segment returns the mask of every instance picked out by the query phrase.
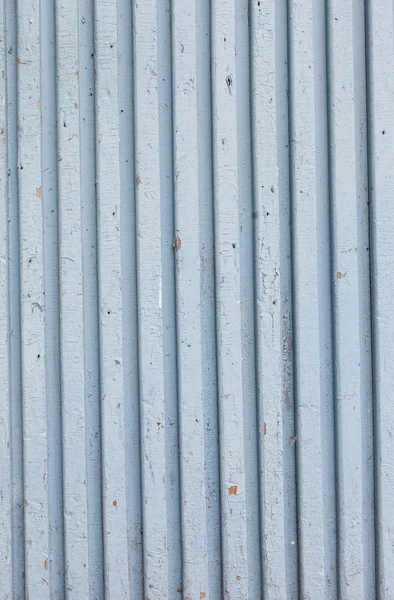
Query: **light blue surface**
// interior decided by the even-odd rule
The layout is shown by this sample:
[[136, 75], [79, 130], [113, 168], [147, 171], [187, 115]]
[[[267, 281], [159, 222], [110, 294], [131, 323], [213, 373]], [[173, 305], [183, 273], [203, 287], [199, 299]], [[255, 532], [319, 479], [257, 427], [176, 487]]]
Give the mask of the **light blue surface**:
[[393, 0], [185, 0], [2, 0], [0, 19], [0, 130], [0, 600], [259, 600], [366, 600], [394, 598], [394, 465], [393, 256], [394, 15]]

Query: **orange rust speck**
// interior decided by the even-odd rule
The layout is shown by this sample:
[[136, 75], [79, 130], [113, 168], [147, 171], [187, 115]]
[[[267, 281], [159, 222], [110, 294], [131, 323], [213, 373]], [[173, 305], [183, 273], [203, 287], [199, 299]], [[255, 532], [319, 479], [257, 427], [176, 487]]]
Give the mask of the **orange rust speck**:
[[340, 272], [338, 272], [336, 276], [337, 279], [341, 279], [342, 277], [342, 273]]
[[136, 184], [139, 185], [141, 184], [141, 180], [139, 176], [137, 176], [136, 179]]
[[119, 362], [121, 361], [116, 360], [115, 359], [115, 364], [118, 365], [122, 364]]
[[78, 109], [79, 107], [77, 103], [74, 103], [74, 108]]
[[200, 595], [200, 600], [201, 600], [206, 597], [206, 593], [205, 592], [201, 592]]
[[240, 581], [241, 577], [240, 576], [236, 576], [236, 580], [239, 581]]
[[1, 132], [2, 136], [4, 134], [4, 130], [2, 127]]
[[2, 79], [4, 79], [5, 75], [4, 71], [2, 71]]
[[47, 487], [45, 483], [44, 487], [44, 491], [46, 491]]
[[21, 62], [19, 58], [18, 57], [17, 62], [18, 65], [22, 63]]
[[101, 144], [101, 139], [99, 139], [98, 142], [98, 144]]
[[6, 143], [6, 139], [4, 137], [2, 140], [3, 145], [4, 144]]
[[43, 192], [42, 187], [41, 185], [37, 190], [37, 195], [41, 200], [42, 198]]
[[76, 76], [78, 77], [79, 75], [79, 71], [78, 70], [74, 73], [75, 75]]
[[183, 589], [181, 588], [177, 588], [177, 592], [180, 593], [182, 593]]
[[97, 74], [95, 69], [94, 71], [94, 83], [96, 83], [97, 79]]
[[45, 559], [44, 563], [44, 567], [47, 571], [48, 569], [48, 559]]
[[154, 71], [152, 71], [152, 73], [153, 77], [157, 77], [157, 73]]
[[38, 101], [37, 104], [38, 109], [40, 109], [41, 105], [40, 101]]
[[154, 586], [151, 582], [151, 584], [149, 584], [149, 588], [154, 588]]
[[72, 588], [71, 587], [67, 587], [67, 588], [68, 591], [72, 591]]
[[84, 483], [85, 486], [86, 484], [86, 478], [83, 483]]
[[234, 486], [230, 486], [229, 490], [229, 494], [232, 495], [236, 495], [237, 493], [237, 489], [238, 489], [236, 485], [232, 485]]
[[18, 133], [21, 133], [22, 131], [21, 127], [19, 125], [18, 127]]
[[179, 251], [182, 245], [181, 240], [179, 236], [176, 237], [174, 241], [174, 247], [176, 251]]
[[28, 506], [28, 502], [25, 498], [24, 502], [24, 506], [27, 507]]
[[264, 423], [264, 435], [266, 435], [267, 431], [267, 425], [265, 421]]
[[10, 448], [11, 446], [10, 442], [8, 440], [7, 444], [7, 448]]
[[191, 600], [191, 598], [190, 597], [186, 597], [185, 600]]
[[113, 506], [116, 507], [117, 507], [117, 502], [115, 499], [113, 502]]
[[32, 544], [32, 540], [30, 538], [27, 542], [28, 545], [30, 546]]
[[158, 422], [156, 423], [159, 428], [161, 424], [161, 423], [162, 422]]

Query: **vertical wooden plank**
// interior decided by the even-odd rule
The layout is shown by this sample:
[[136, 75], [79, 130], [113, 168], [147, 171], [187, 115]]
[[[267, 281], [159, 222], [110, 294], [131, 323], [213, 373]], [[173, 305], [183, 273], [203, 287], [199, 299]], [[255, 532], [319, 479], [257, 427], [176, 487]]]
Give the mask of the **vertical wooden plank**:
[[59, 261], [59, 239], [57, 189], [58, 181], [56, 94], [56, 55], [55, 26], [55, 0], [41, 0], [39, 9], [40, 19], [41, 136], [42, 178], [42, 199], [44, 244], [43, 248], [45, 299], [45, 370], [47, 401], [48, 471], [50, 482], [48, 489], [50, 573], [51, 594], [56, 597], [64, 593], [64, 561], [62, 471], [62, 418], [60, 380], [60, 334]]
[[12, 515], [13, 496], [12, 483], [11, 442], [11, 406], [9, 374], [10, 370], [9, 355], [9, 341], [10, 337], [9, 324], [9, 316], [8, 223], [7, 181], [6, 177], [7, 167], [7, 135], [12, 135], [12, 131], [8, 132], [6, 122], [6, 48], [5, 5], [1, 2], [0, 9], [0, 67], [2, 74], [0, 81], [0, 221], [0, 387], [1, 391], [0, 412], [0, 491], [1, 496], [0, 509], [0, 570], [2, 574], [2, 590], [5, 599], [10, 600], [13, 596]]
[[365, 69], [364, 64], [364, 2], [340, 2], [332, 0], [328, 4], [329, 109], [332, 216], [332, 238], [333, 324], [335, 332], [335, 386], [337, 435], [338, 553], [338, 592], [341, 598], [362, 598], [373, 597], [375, 586], [374, 544], [373, 525], [374, 521], [373, 464], [370, 458], [373, 445], [372, 435], [371, 368], [370, 343], [368, 193], [367, 181]]
[[155, 600], [175, 591], [169, 592], [166, 474], [166, 435], [171, 427], [175, 426], [176, 415], [172, 415], [166, 422], [165, 407], [162, 253], [162, 227], [161, 182], [160, 173], [161, 163], [159, 131], [159, 87], [158, 79], [161, 75], [158, 71], [158, 0], [147, 0], [144, 4], [133, 2], [134, 44], [135, 164], [137, 222], [138, 308], [141, 442], [144, 549], [144, 577], [145, 595]]
[[[282, 249], [289, 236], [289, 224], [282, 219], [284, 197], [289, 202], [288, 187], [283, 186], [279, 174], [280, 154], [288, 154], [288, 149], [281, 143], [279, 122], [282, 117], [280, 104], [282, 89], [285, 84], [280, 78], [279, 55], [277, 37], [278, 20], [286, 16], [276, 2], [254, 3], [251, 8], [252, 123], [254, 180], [255, 250], [256, 325], [257, 337], [257, 378], [259, 409], [260, 469], [263, 590], [266, 599], [293, 598], [295, 593], [294, 579], [288, 578], [288, 570], [296, 575], [297, 551], [295, 520], [295, 512], [288, 514], [286, 477], [295, 477], [294, 448], [289, 442], [294, 433], [294, 424], [289, 436], [285, 437], [285, 411], [292, 413], [291, 382], [289, 392], [284, 366], [288, 359], [288, 350], [283, 354], [283, 342], [288, 347], [288, 330], [284, 342], [283, 322], [288, 320], [288, 296], [282, 292], [286, 287], [290, 266]], [[286, 467], [288, 448], [291, 448], [290, 465]], [[280, 42], [286, 45], [286, 37]]]
[[39, 3], [35, 0], [18, 0], [17, 5], [18, 30], [17, 49], [18, 79], [18, 119], [20, 130], [18, 153], [20, 216], [21, 295], [23, 424], [24, 434], [24, 490], [26, 554], [25, 565], [26, 594], [49, 600], [51, 593], [49, 582], [49, 526], [48, 487], [50, 483], [48, 469], [47, 410], [47, 396], [45, 370], [45, 314], [43, 205], [42, 159], [41, 152], [41, 96], [40, 73], [40, 34]]
[[78, 52], [78, 4], [74, 1], [66, 4], [56, 4], [57, 74], [58, 151], [61, 164], [58, 173], [59, 224], [61, 371], [63, 441], [63, 473], [65, 526], [64, 533], [66, 598], [76, 595], [90, 598], [89, 573], [89, 550], [87, 492], [86, 437], [84, 346], [84, 320], [82, 230], [82, 201], [80, 176], [79, 75]]
[[235, 0], [235, 36], [236, 102], [238, 191], [239, 229], [239, 264], [240, 286], [242, 368], [243, 382], [244, 455], [245, 473], [246, 531], [248, 544], [247, 557], [248, 584], [250, 597], [258, 597], [261, 592], [261, 539], [259, 505], [258, 425], [256, 381], [255, 302], [255, 288], [250, 283], [254, 278], [254, 227], [252, 150], [251, 127], [251, 77], [249, 7], [249, 0]]
[[280, 281], [282, 333], [282, 389], [284, 495], [286, 589], [289, 598], [296, 597], [299, 593], [298, 570], [298, 542], [296, 476], [296, 446], [288, 442], [294, 438], [296, 432], [294, 386], [293, 341], [292, 243], [291, 234], [291, 199], [289, 110], [289, 60], [288, 4], [286, 0], [275, 3], [275, 69], [276, 99], [275, 108], [276, 114], [278, 177], [280, 245]]
[[180, 476], [179, 453], [179, 430], [177, 378], [176, 315], [175, 280], [175, 256], [174, 241], [175, 237], [174, 224], [174, 176], [172, 115], [173, 111], [171, 43], [171, 0], [160, 0], [157, 5], [157, 62], [159, 115], [158, 113], [160, 183], [162, 292], [164, 389], [165, 399], [165, 422], [174, 422], [165, 432], [167, 508], [167, 518], [168, 578], [169, 594], [182, 587], [182, 563], [180, 559], [182, 551], [181, 530]]
[[[237, 105], [238, 94], [242, 98], [242, 91], [237, 88], [237, 78], [240, 73], [236, 56], [236, 19], [245, 16], [233, 0], [218, 2], [214, 0], [211, 5], [212, 33], [212, 82], [215, 228], [217, 319], [219, 412], [220, 426], [222, 538], [223, 592], [225, 598], [251, 598], [259, 595], [260, 579], [258, 570], [258, 554], [253, 545], [253, 538], [259, 530], [250, 530], [252, 506], [248, 496], [254, 492], [248, 485], [250, 471], [246, 464], [246, 450], [249, 446], [248, 428], [253, 422], [253, 414], [246, 412], [248, 405], [247, 374], [243, 363], [247, 350], [244, 342], [242, 329], [244, 324], [242, 306], [246, 299], [242, 287], [241, 258], [248, 260], [240, 243], [245, 241], [241, 235], [241, 209], [244, 205], [243, 186], [239, 184], [240, 173], [245, 174], [242, 163], [238, 161], [238, 119], [244, 124], [244, 115]], [[238, 49], [248, 61], [248, 43], [244, 48], [240, 38], [240, 45]], [[257, 563], [257, 569], [252, 573], [248, 566], [253, 562], [253, 552]], [[244, 420], [249, 418], [251, 422], [246, 428]]]
[[220, 502], [219, 451], [219, 424], [217, 394], [216, 325], [215, 283], [214, 216], [213, 193], [211, 69], [211, 35], [210, 0], [203, 0], [196, 4], [195, 12], [196, 18], [196, 57], [197, 133], [199, 209], [200, 236], [201, 320], [202, 334], [201, 338], [202, 350], [202, 376], [204, 411], [204, 428], [206, 493], [208, 588], [210, 598], [222, 598], [221, 514]]
[[8, 246], [9, 320], [8, 327], [9, 331], [10, 389], [10, 417], [11, 437], [10, 442], [12, 494], [12, 559], [13, 593], [16, 598], [23, 598], [25, 587], [24, 577], [25, 565], [23, 463], [22, 399], [21, 394], [21, 348], [20, 289], [19, 208], [17, 183], [18, 177], [18, 147], [17, 98], [16, 25], [16, 3], [6, 0], [4, 4], [4, 33], [1, 40], [4, 45], [4, 83], [5, 87], [6, 143], [6, 177], [8, 212], [8, 223], [7, 242]]
[[394, 565], [392, 533], [392, 516], [394, 512], [394, 483], [393, 470], [394, 442], [392, 436], [394, 417], [392, 402], [394, 387], [394, 362], [392, 352], [392, 342], [394, 338], [394, 326], [392, 317], [394, 293], [394, 261], [391, 245], [393, 226], [392, 212], [393, 208], [394, 180], [392, 172], [393, 156], [394, 116], [394, 47], [393, 32], [394, 12], [392, 0], [381, 0], [367, 3], [367, 23], [369, 126], [369, 150], [371, 246], [371, 274], [372, 314], [375, 427], [376, 538], [377, 596], [382, 600], [391, 598], [394, 588]]
[[297, 427], [296, 437], [288, 443], [296, 443], [298, 475], [298, 504], [300, 579], [300, 592], [303, 597], [337, 598], [336, 583], [336, 549], [334, 435], [332, 395], [331, 300], [330, 273], [330, 252], [328, 188], [325, 32], [325, 6], [317, 0], [292, 1], [289, 12], [291, 97], [291, 142], [293, 246], [295, 383]]
[[121, 212], [120, 241], [122, 256], [122, 284], [123, 306], [122, 310], [123, 330], [123, 355], [125, 410], [125, 450], [127, 458], [126, 468], [127, 488], [127, 509], [130, 587], [133, 600], [143, 600], [143, 539], [142, 516], [140, 422], [138, 376], [138, 337], [137, 292], [136, 231], [136, 219], [134, 157], [133, 54], [132, 3], [128, 0], [118, 0], [118, 89], [120, 137], [119, 142], [120, 177], [120, 208]]
[[105, 0], [95, 0], [95, 57], [96, 79], [96, 128], [98, 256], [100, 339], [101, 398], [103, 492], [104, 568], [105, 593], [108, 598], [131, 599], [128, 547], [127, 497], [125, 437], [125, 413], [123, 343], [122, 251], [120, 240], [121, 214], [119, 141], [120, 137], [119, 118], [118, 62], [119, 56], [117, 24], [118, 20], [118, 7], [116, 3]]
[[175, 242], [177, 297], [178, 391], [180, 428], [181, 482], [183, 588], [184, 597], [197, 598], [210, 596], [208, 586], [206, 498], [204, 463], [205, 459], [202, 357], [201, 286], [199, 191], [198, 131], [197, 110], [197, 89], [196, 18], [195, 5], [185, 0], [175, 0], [172, 5], [173, 100], [174, 104], [174, 170], [175, 192]]
[[86, 462], [87, 510], [89, 565], [89, 584], [90, 594], [93, 599], [104, 597], [103, 529], [102, 516], [101, 445], [99, 340], [97, 261], [97, 216], [96, 193], [96, 167], [95, 154], [97, 143], [95, 132], [94, 55], [94, 3], [90, 0], [78, 1], [75, 27], [78, 23], [78, 89], [79, 136], [80, 158], [78, 166], [80, 181], [81, 232], [83, 281], [84, 387], [86, 422], [85, 438], [86, 442]]

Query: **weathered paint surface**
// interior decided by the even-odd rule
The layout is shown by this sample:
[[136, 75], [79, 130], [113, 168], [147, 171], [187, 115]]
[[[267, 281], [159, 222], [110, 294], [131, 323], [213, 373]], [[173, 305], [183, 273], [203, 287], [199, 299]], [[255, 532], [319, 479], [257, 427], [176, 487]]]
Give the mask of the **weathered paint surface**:
[[283, 600], [394, 599], [394, 408], [394, 324], [394, 202], [394, 0], [0, 0], [0, 600]]

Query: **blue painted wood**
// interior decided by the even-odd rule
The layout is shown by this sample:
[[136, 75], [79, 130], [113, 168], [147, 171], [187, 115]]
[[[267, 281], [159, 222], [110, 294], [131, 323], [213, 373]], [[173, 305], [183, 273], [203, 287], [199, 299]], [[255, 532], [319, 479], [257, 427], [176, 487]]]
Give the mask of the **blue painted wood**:
[[393, 0], [328, 0], [188, 0], [79, 0], [2, 0], [0, 16], [0, 390], [0, 560], [2, 598], [17, 600], [109, 599], [120, 600], [322, 599], [392, 598], [394, 568], [392, 548], [393, 494], [392, 396], [394, 365], [391, 358], [393, 293], [391, 237], [394, 219], [392, 172], [393, 98]]

